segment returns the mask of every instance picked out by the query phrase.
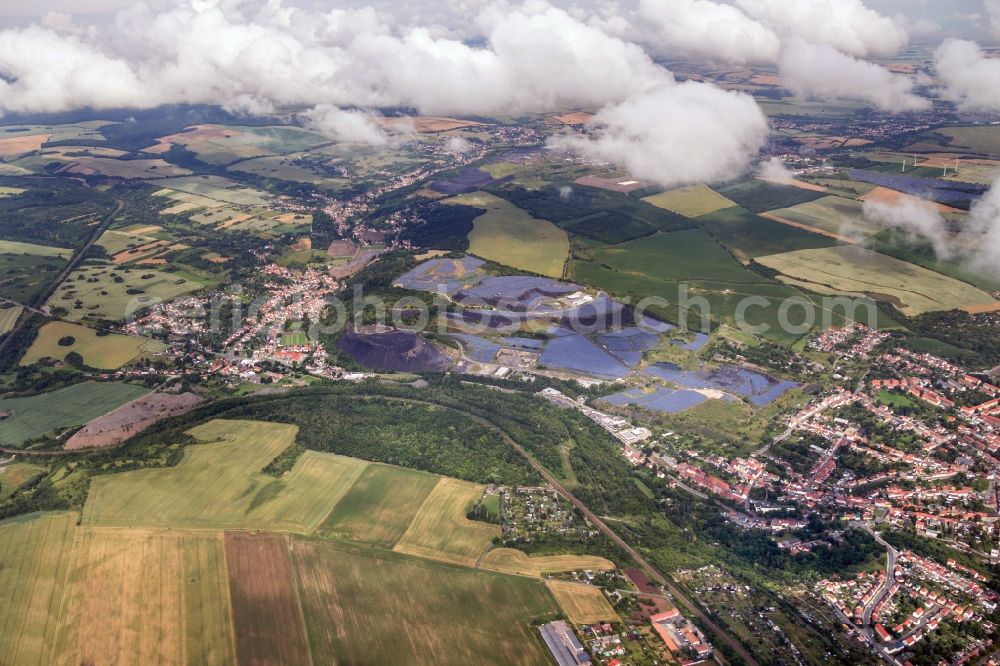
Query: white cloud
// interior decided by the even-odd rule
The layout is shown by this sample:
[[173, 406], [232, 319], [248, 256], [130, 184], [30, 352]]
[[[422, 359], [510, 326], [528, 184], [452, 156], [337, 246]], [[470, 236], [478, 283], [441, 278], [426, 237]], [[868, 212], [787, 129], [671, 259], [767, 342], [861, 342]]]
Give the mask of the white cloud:
[[488, 7], [478, 20], [489, 41], [480, 48], [455, 39], [438, 37], [427, 27], [398, 27], [371, 8], [315, 12], [287, 7], [278, 0], [193, 0], [160, 11], [142, 3], [118, 14], [111, 29], [75, 36], [35, 27], [0, 31], [0, 72], [15, 83], [6, 85], [0, 108], [9, 111], [50, 111], [82, 106], [153, 106], [166, 102], [230, 104], [236, 98], [279, 106], [328, 104], [365, 107], [414, 106], [423, 113], [494, 114], [601, 105], [673, 80], [668, 70], [654, 64], [641, 48], [572, 18], [568, 13], [537, 1], [515, 8]]
[[757, 176], [761, 179], [783, 184], [789, 184], [795, 181], [795, 177], [793, 173], [780, 158], [774, 157], [764, 162], [758, 167]]
[[467, 139], [458, 136], [454, 136], [447, 139], [445, 143], [445, 149], [449, 152], [455, 154], [462, 154], [470, 151], [473, 146]]
[[777, 58], [780, 47], [778, 37], [768, 28], [749, 17], [737, 7], [708, 0], [640, 0], [638, 14], [645, 31], [645, 39], [663, 55], [699, 57], [739, 64], [752, 63], [773, 63]]
[[953, 258], [956, 252], [949, 234], [946, 221], [933, 203], [911, 196], [904, 196], [893, 202], [885, 202], [869, 201], [864, 204], [863, 211], [865, 218], [884, 226], [905, 232], [909, 237], [930, 243], [939, 259], [947, 260]]
[[[338, 140], [381, 145], [397, 139], [396, 133], [363, 108], [410, 107], [425, 115], [497, 115], [601, 107], [598, 119], [605, 127], [596, 141], [569, 141], [578, 150], [619, 161], [642, 177], [665, 183], [693, 182], [737, 175], [753, 159], [769, 133], [766, 121], [752, 99], [705, 84], [677, 85], [670, 71], [656, 64], [640, 46], [604, 31], [602, 24], [627, 33], [614, 4], [578, 18], [541, 0], [511, 6], [502, 0], [485, 5], [473, 24], [486, 39], [471, 42], [448, 37], [449, 30], [436, 25], [402, 25], [395, 16], [372, 8], [320, 10], [295, 9], [279, 0], [187, 0], [160, 5], [137, 4], [117, 14], [106, 30], [53, 18], [52, 23], [70, 30], [58, 32], [37, 26], [0, 30], [0, 112], [62, 111], [85, 106], [97, 108], [147, 108], [169, 103], [217, 104], [243, 114], [257, 114], [292, 108], [313, 108], [302, 116], [312, 127]], [[775, 45], [767, 33], [737, 11], [705, 0], [687, 0], [699, 11], [743, 21], [755, 41], [750, 46], [770, 58]], [[750, 39], [735, 29], [728, 33], [735, 39]]]
[[914, 196], [905, 196], [893, 203], [866, 202], [863, 210], [865, 217], [872, 221], [903, 232], [916, 244], [929, 242], [939, 260], [961, 262], [971, 269], [996, 277], [1000, 277], [1000, 180], [998, 180], [981, 200], [974, 204], [966, 220], [953, 231], [934, 204]]
[[976, 249], [971, 259], [972, 267], [995, 277], [1000, 277], [1000, 179], [993, 183], [991, 190], [971, 209], [969, 221], [969, 232], [977, 237], [973, 244]]
[[998, 38], [1000, 38], [1000, 0], [984, 0], [984, 4], [990, 23], [990, 28], [993, 34]]
[[568, 150], [595, 160], [609, 161], [622, 166], [637, 178], [653, 181], [664, 187], [690, 183], [709, 182], [735, 177], [745, 172], [751, 160], [765, 144], [769, 133], [768, 123], [754, 100], [746, 95], [730, 93], [703, 83], [687, 82], [679, 85], [666, 85], [618, 104], [609, 105], [597, 114], [593, 122], [597, 127], [592, 137], [578, 135], [560, 137], [552, 142], [553, 147]]
[[316, 107], [310, 111], [301, 115], [306, 127], [339, 142], [363, 144], [377, 146], [388, 145], [390, 138], [378, 123], [377, 117], [368, 112], [356, 110], [346, 110], [330, 105], [323, 104]]
[[889, 17], [884, 16], [869, 8], [860, 0], [735, 0], [736, 4], [752, 16], [788, 35], [798, 36], [811, 42], [826, 44], [846, 53], [860, 57], [876, 55], [890, 55], [899, 51], [907, 42], [908, 38], [906, 30]]
[[989, 58], [976, 43], [962, 40], [948, 40], [935, 51], [935, 68], [943, 85], [942, 96], [966, 109], [992, 111], [1000, 110], [1000, 59]]
[[812, 44], [800, 39], [793, 39], [784, 47], [779, 63], [779, 69], [783, 85], [798, 95], [818, 99], [855, 99], [864, 101], [882, 110], [897, 112], [930, 108], [930, 101], [913, 94], [913, 81], [904, 75], [894, 74], [884, 67], [850, 56], [824, 44]]

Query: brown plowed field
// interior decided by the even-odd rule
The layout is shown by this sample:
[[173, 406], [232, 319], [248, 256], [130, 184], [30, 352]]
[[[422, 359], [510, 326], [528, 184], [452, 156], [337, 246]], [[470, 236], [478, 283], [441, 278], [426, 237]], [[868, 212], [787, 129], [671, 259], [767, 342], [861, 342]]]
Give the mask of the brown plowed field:
[[280, 535], [255, 535], [237, 532], [226, 532], [225, 544], [236, 641], [237, 661], [241, 666], [310, 665], [311, 659], [303, 619], [289, 557], [288, 539]]
[[202, 402], [202, 398], [192, 392], [178, 395], [162, 393], [153, 393], [126, 404], [113, 411], [90, 422], [70, 438], [63, 447], [67, 450], [75, 450], [89, 448], [101, 448], [114, 446], [141, 432], [160, 420], [188, 412]]

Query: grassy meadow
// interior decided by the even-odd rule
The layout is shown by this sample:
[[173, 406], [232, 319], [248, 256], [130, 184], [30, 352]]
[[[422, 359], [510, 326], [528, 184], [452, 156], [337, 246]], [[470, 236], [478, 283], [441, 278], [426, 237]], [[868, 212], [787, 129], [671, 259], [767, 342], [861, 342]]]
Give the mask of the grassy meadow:
[[[91, 367], [104, 370], [112, 370], [117, 369], [143, 355], [156, 353], [166, 348], [164, 344], [150, 339], [114, 334], [101, 336], [94, 330], [84, 326], [67, 322], [56, 321], [45, 324], [40, 330], [37, 337], [20, 362], [22, 366], [32, 365], [45, 357], [63, 361], [69, 353], [75, 352], [82, 356], [84, 364]], [[60, 341], [72, 338], [74, 342], [66, 346], [59, 345]]]
[[118, 321], [158, 303], [201, 289], [204, 285], [173, 273], [143, 268], [123, 268], [105, 264], [84, 264], [75, 269], [49, 300], [48, 306], [66, 309], [65, 319], [75, 322], [87, 317], [113, 321]]
[[549, 221], [538, 219], [507, 201], [493, 195], [479, 192], [447, 199], [443, 202], [486, 209], [486, 213], [475, 219], [473, 230], [469, 233], [470, 253], [504, 265], [552, 277], [561, 277], [569, 254], [569, 242], [567, 233]]
[[40, 255], [17, 252], [0, 252], [0, 297], [22, 304], [29, 304], [37, 298], [66, 265], [67, 259], [58, 254]]

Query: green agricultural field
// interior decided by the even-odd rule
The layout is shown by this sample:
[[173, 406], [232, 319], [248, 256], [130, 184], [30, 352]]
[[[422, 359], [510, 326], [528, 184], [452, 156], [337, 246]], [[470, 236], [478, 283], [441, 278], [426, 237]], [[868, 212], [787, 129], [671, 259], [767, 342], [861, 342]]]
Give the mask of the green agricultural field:
[[162, 228], [154, 225], [133, 225], [129, 228], [110, 230], [101, 235], [96, 244], [104, 248], [111, 256], [132, 248], [152, 243], [158, 240], [173, 240], [174, 238], [169, 232], [165, 232]]
[[235, 659], [224, 547], [220, 534], [191, 532], [81, 528], [69, 556], [70, 564], [66, 579], [63, 603], [48, 610], [59, 621], [59, 630], [50, 663], [70, 665], [119, 663], [142, 664], [233, 664]]
[[532, 623], [554, 619], [559, 609], [542, 581], [464, 568], [346, 544], [296, 539], [291, 552], [314, 663], [401, 663], [423, 665], [511, 664], [544, 666], [551, 661]]
[[0, 410], [10, 412], [10, 416], [0, 421], [0, 444], [17, 447], [27, 441], [64, 429], [84, 424], [148, 393], [148, 389], [130, 384], [103, 382], [85, 382], [54, 391], [33, 396], [0, 400]]
[[469, 233], [470, 253], [498, 263], [552, 277], [562, 277], [566, 261], [569, 255], [569, 241], [566, 233], [547, 220], [538, 219], [505, 200], [490, 194], [479, 192], [447, 199], [443, 202], [487, 209], [486, 213], [476, 218], [473, 230]]
[[91, 264], [85, 263], [73, 271], [67, 279], [48, 301], [49, 306], [64, 308], [68, 313], [63, 317], [70, 321], [80, 321], [86, 317], [114, 321], [119, 321], [156, 304], [201, 289], [204, 285], [174, 273], [142, 268], [123, 268], [105, 264]]
[[851, 237], [859, 234], [867, 236], [879, 232], [882, 227], [865, 219], [862, 202], [835, 196], [827, 196], [820, 199], [788, 208], [770, 210], [768, 215], [828, 233]]
[[653, 196], [646, 197], [642, 200], [658, 207], [692, 218], [698, 217], [737, 205], [705, 185], [699, 185], [676, 189]]
[[22, 306], [15, 306], [5, 303], [0, 303], [0, 336], [12, 330], [24, 309]]
[[827, 188], [829, 194], [833, 194], [850, 198], [859, 198], [867, 194], [876, 189], [875, 185], [857, 181], [834, 178], [805, 177], [804, 180], [813, 184]]
[[[92, 329], [76, 324], [56, 321], [47, 323], [40, 329], [37, 337], [22, 359], [20, 365], [26, 366], [37, 362], [43, 358], [64, 360], [68, 354], [75, 352], [83, 357], [84, 364], [90, 367], [106, 370], [117, 369], [143, 355], [155, 354], [165, 349], [166, 345], [152, 339], [113, 334], [102, 336]], [[69, 342], [71, 337], [72, 343], [64, 345], [59, 343]]]
[[466, 513], [483, 494], [484, 486], [445, 477], [441, 478], [422, 504], [405, 533], [393, 549], [400, 552], [451, 563], [472, 566], [491, 544], [492, 539], [501, 535], [500, 526], [467, 520]]
[[59, 618], [56, 609], [60, 608], [65, 590], [64, 581], [68, 564], [70, 547], [74, 539], [76, 513], [52, 513], [43, 515], [33, 514], [0, 523], [0, 587], [4, 592], [4, 603], [0, 604], [0, 663], [37, 666], [51, 664], [50, 651], [56, 639]]
[[754, 179], [718, 189], [719, 193], [739, 205], [755, 213], [759, 213], [771, 210], [791, 207], [821, 198], [826, 195], [823, 193], [788, 185], [782, 185], [758, 179]]
[[763, 278], [743, 268], [711, 235], [700, 229], [663, 233], [612, 247], [596, 248], [589, 262], [577, 262], [575, 266], [576, 278], [587, 282], [588, 266], [596, 264], [624, 275], [650, 279], [659, 282], [706, 279], [741, 284], [762, 282]]
[[[584, 259], [574, 261], [572, 279], [618, 295], [640, 298], [650, 296], [665, 299], [676, 306], [682, 299], [681, 289], [686, 287], [688, 302], [699, 303], [695, 299], [706, 299], [713, 320], [735, 326], [741, 323], [736, 316], [739, 306], [749, 298], [762, 299], [767, 305], [755, 305], [744, 310], [744, 323], [754, 327], [765, 325], [769, 328], [761, 335], [781, 344], [792, 344], [802, 337], [802, 333], [783, 330], [780, 324], [780, 308], [787, 299], [794, 299], [806, 305], [818, 327], [828, 320], [832, 325], [843, 325], [844, 312], [825, 313], [820, 306], [821, 298], [804, 292], [793, 286], [773, 281], [744, 268], [714, 239], [704, 230], [663, 234], [620, 246], [587, 249]], [[693, 305], [689, 310], [689, 326], [700, 328], [700, 307]], [[797, 305], [797, 315], [789, 317], [792, 324], [800, 324], [806, 316]], [[873, 325], [896, 326], [892, 321], [865, 322]], [[863, 308], [859, 315], [868, 314]]]
[[606, 244], [614, 245], [649, 236], [657, 232], [668, 232], [696, 228], [692, 220], [629, 195], [593, 187], [577, 186], [568, 188], [552, 185], [531, 189], [526, 187], [506, 186], [492, 191], [536, 218], [549, 220], [576, 236]]
[[31, 463], [17, 462], [0, 467], [0, 500], [8, 498], [12, 494], [21, 486], [28, 481], [40, 474], [45, 472], [46, 468]]
[[698, 222], [734, 254], [744, 262], [754, 257], [804, 249], [812, 249], [837, 245], [838, 241], [828, 237], [815, 234], [767, 219], [754, 214], [741, 207], [728, 207], [698, 218]]
[[94, 478], [84, 512], [84, 523], [89, 525], [234, 529], [263, 529], [307, 533], [320, 524], [369, 464], [363, 461], [312, 451], [303, 454], [289, 473], [280, 479], [264, 475], [260, 471], [295, 441], [297, 427], [261, 422], [216, 420], [193, 429], [189, 434], [208, 443], [189, 446], [180, 464], [171, 468], [141, 470]]
[[863, 294], [891, 303], [907, 315], [914, 315], [928, 312], [986, 305], [995, 302], [989, 294], [970, 285], [903, 261], [862, 248], [851, 246], [800, 251], [758, 258], [759, 262], [781, 273], [784, 281], [821, 293], [850, 295]]
[[373, 464], [368, 466], [318, 529], [322, 533], [355, 541], [370, 542], [390, 549], [401, 539], [422, 505], [438, 483], [439, 477], [427, 473], [379, 464]]

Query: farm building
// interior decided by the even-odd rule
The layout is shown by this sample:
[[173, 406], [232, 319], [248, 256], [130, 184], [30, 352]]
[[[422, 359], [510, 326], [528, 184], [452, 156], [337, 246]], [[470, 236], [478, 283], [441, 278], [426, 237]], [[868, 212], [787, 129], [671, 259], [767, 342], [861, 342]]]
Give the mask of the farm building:
[[681, 653], [692, 653], [698, 662], [706, 660], [712, 655], [713, 649], [699, 629], [685, 619], [675, 607], [669, 611], [655, 615], [650, 618], [653, 628], [664, 641], [672, 654], [677, 655]]
[[563, 621], [557, 621], [538, 627], [544, 641], [556, 662], [560, 666], [577, 666], [590, 663], [590, 657], [567, 623]]

